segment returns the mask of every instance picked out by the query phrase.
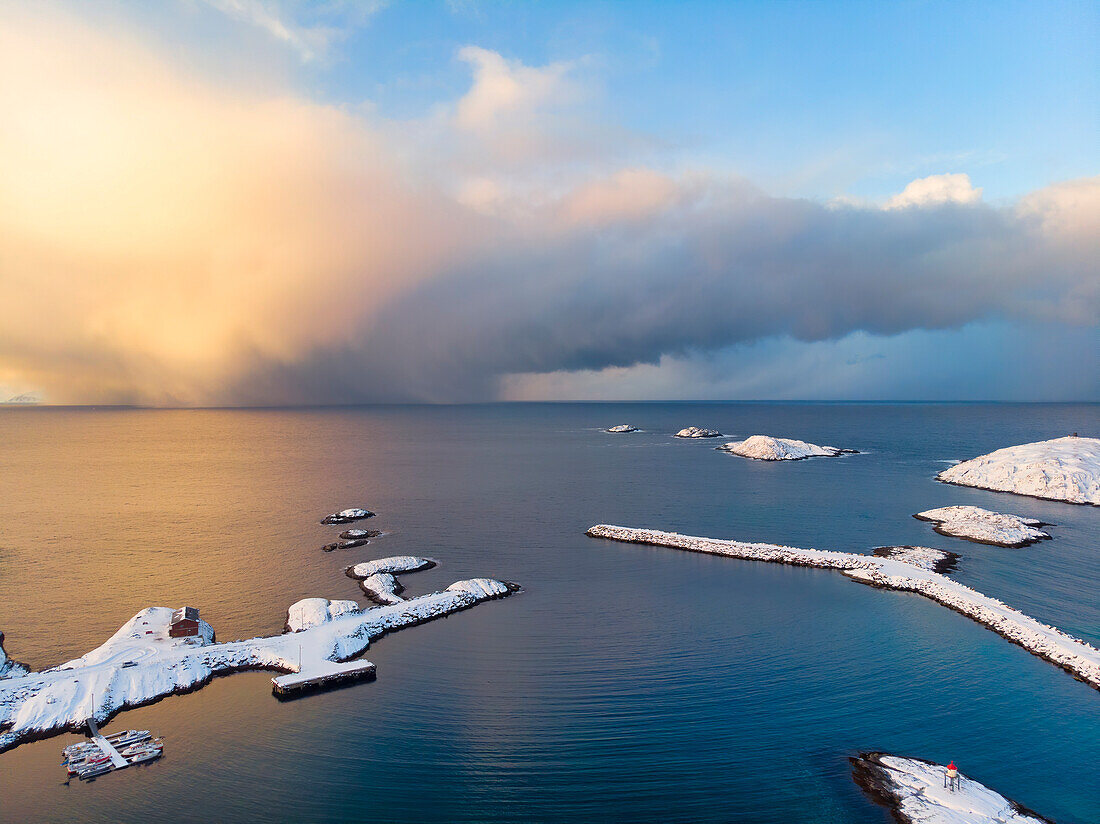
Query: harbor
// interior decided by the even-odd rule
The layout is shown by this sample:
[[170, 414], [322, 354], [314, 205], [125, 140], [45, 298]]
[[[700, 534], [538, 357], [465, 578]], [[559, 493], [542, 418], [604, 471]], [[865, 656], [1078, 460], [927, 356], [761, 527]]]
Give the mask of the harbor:
[[88, 726], [91, 740], [71, 745], [63, 749], [61, 766], [66, 767], [69, 778], [76, 776], [82, 780], [89, 780], [126, 767], [155, 760], [163, 754], [163, 738], [154, 737], [148, 730], [130, 730], [105, 736], [99, 730], [93, 720], [89, 719]]

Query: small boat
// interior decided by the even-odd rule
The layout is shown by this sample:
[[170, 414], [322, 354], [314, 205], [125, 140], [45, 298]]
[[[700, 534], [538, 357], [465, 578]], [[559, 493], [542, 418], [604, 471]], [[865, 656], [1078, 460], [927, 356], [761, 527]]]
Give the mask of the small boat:
[[112, 770], [113, 766], [108, 762], [93, 765], [81, 770], [78, 774], [80, 779], [85, 780], [105, 774]]
[[133, 748], [135, 752], [129, 753], [124, 755], [129, 764], [133, 765], [157, 759], [163, 754], [163, 746], [159, 744], [151, 744]]
[[125, 757], [130, 754], [138, 753], [151, 748], [163, 748], [163, 739], [159, 738], [155, 738], [135, 743], [119, 750], [119, 753]]

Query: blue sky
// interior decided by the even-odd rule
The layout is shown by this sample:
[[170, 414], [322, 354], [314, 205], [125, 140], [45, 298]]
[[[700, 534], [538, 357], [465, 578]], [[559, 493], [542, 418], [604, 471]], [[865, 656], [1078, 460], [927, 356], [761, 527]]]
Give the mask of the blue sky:
[[991, 199], [1014, 197], [1054, 181], [1096, 174], [1100, 120], [1100, 7], [1091, 2], [513, 2], [269, 3], [272, 13], [289, 22], [340, 31], [318, 57], [308, 60], [256, 27], [226, 25], [225, 16], [197, 1], [184, 9], [133, 4], [99, 12], [143, 26], [191, 66], [249, 75], [257, 51], [266, 53], [257, 71], [292, 84], [309, 96], [349, 105], [372, 104], [386, 117], [411, 120], [463, 95], [470, 79], [456, 54], [471, 43], [535, 66], [561, 61], [577, 63], [591, 107], [599, 116], [654, 139], [647, 160], [667, 164], [703, 164], [746, 176], [776, 195], [885, 197], [918, 176], [966, 171]]
[[[181, 404], [673, 397], [1100, 400], [1100, 49], [1100, 7], [1094, 3], [774, 2], [306, 2], [302, 0], [115, 0], [96, 4], [52, 1], [0, 4], [0, 99], [19, 127], [0, 134], [0, 235], [14, 251], [0, 306], [0, 394], [30, 392], [58, 401]], [[58, 317], [58, 292], [81, 296], [70, 317]]]

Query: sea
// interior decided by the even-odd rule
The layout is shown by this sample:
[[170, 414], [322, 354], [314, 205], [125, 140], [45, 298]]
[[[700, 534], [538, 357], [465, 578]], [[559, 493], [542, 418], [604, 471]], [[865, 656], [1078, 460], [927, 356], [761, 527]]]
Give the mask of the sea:
[[[364, 600], [345, 566], [390, 555], [425, 555], [439, 566], [401, 579], [410, 595], [436, 591], [457, 580], [483, 575], [518, 583], [519, 594], [381, 638], [364, 655], [377, 665], [377, 680], [281, 702], [272, 695], [269, 672], [221, 676], [199, 690], [118, 714], [104, 730], [148, 729], [166, 738], [164, 758], [88, 782], [66, 781], [59, 750], [81, 737], [69, 732], [0, 753], [0, 821], [13, 822], [875, 822], [891, 819], [852, 782], [849, 758], [864, 750], [955, 762], [966, 774], [1062, 824], [1100, 822], [1100, 692], [981, 626], [920, 596], [865, 587], [831, 571], [729, 559], [588, 538], [588, 526], [605, 523], [868, 554], [879, 545], [926, 545], [960, 553], [956, 579], [1095, 644], [1100, 643], [1100, 509], [944, 485], [934, 475], [951, 463], [1002, 447], [1070, 434], [1100, 434], [1098, 405], [819, 403], [520, 403], [514, 404], [239, 410], [0, 408], [0, 625], [9, 655], [37, 669], [57, 665], [97, 646], [146, 606], [195, 606], [223, 641], [282, 632], [288, 605], [307, 596]], [[913, 513], [951, 504], [970, 504], [1048, 521], [1053, 539], [1022, 549], [996, 548], [939, 535]], [[763, 433], [858, 450], [860, 454], [776, 464], [715, 452], [715, 440], [679, 441], [672, 434], [687, 425], [718, 429], [731, 440]], [[378, 514], [362, 525], [385, 532], [365, 547], [323, 553], [340, 529], [319, 524], [324, 514], [364, 506]], [[603, 431], [624, 422], [643, 430], [626, 436]]]

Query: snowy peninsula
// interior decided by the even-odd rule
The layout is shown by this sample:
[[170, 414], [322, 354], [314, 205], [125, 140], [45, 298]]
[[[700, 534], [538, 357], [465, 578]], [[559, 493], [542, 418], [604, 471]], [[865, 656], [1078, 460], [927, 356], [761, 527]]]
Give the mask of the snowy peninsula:
[[667, 547], [743, 559], [839, 570], [853, 580], [880, 588], [918, 593], [974, 620], [1038, 656], [1055, 664], [1096, 689], [1100, 689], [1100, 650], [1082, 640], [1041, 622], [997, 600], [950, 579], [942, 574], [900, 558], [703, 538], [653, 530], [597, 524], [586, 531], [589, 536], [633, 543]]
[[721, 437], [722, 433], [716, 430], [701, 428], [692, 426], [682, 429], [674, 435], [678, 438], [691, 439]]
[[[167, 695], [198, 689], [216, 675], [251, 669], [266, 669], [288, 673], [272, 679], [276, 694], [351, 677], [374, 677], [374, 664], [364, 660], [350, 660], [364, 651], [372, 640], [388, 632], [455, 613], [491, 599], [506, 597], [519, 588], [498, 580], [480, 578], [454, 582], [446, 590], [363, 610], [355, 601], [306, 598], [288, 608], [285, 634], [216, 644], [212, 627], [200, 619], [197, 636], [173, 637], [168, 633], [174, 610], [155, 606], [138, 612], [104, 644], [81, 657], [40, 672], [29, 672], [6, 663], [6, 677], [0, 678], [0, 752], [32, 739], [82, 727], [90, 719], [103, 723], [119, 710], [149, 703]], [[0, 668], [5, 668], [6, 655], [0, 655]]]
[[626, 433], [634, 433], [639, 431], [637, 427], [627, 424], [622, 424], [620, 425], [613, 426], [604, 431], [611, 433], [619, 434]]
[[1074, 436], [1060, 438], [1004, 448], [960, 463], [939, 473], [937, 479], [946, 483], [1080, 504], [1100, 505], [1100, 439]]
[[891, 810], [895, 819], [904, 824], [1053, 824], [1050, 820], [1025, 808], [959, 772], [957, 788], [949, 789], [946, 779], [947, 768], [934, 762], [879, 753], [862, 753], [850, 759], [855, 782], [875, 801]]
[[913, 515], [917, 519], [932, 522], [934, 530], [943, 535], [962, 538], [974, 542], [1009, 548], [1020, 548], [1051, 537], [1048, 533], [1038, 528], [1043, 522], [1031, 518], [994, 512], [973, 506], [949, 506], [924, 511]]
[[742, 441], [730, 442], [716, 448], [719, 450], [750, 459], [768, 461], [800, 460], [815, 457], [833, 457], [848, 453], [856, 453], [856, 450], [844, 449], [828, 446], [821, 446], [799, 440], [760, 435], [754, 435]]

